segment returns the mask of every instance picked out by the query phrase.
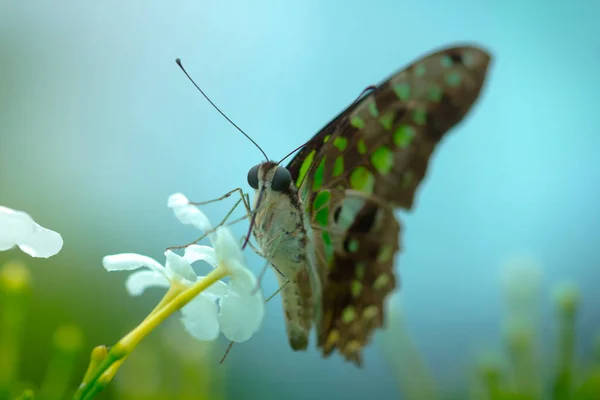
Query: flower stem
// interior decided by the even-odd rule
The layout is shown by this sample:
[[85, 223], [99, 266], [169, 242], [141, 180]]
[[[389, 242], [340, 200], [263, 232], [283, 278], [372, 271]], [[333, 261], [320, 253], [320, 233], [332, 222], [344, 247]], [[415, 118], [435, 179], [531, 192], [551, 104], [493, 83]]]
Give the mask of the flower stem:
[[79, 327], [72, 325], [65, 325], [58, 328], [54, 335], [54, 354], [47, 368], [45, 377], [40, 389], [40, 397], [47, 399], [63, 399], [70, 387], [72, 377], [77, 364], [77, 359], [83, 347], [83, 333]]
[[98, 367], [108, 356], [108, 348], [104, 345], [99, 345], [92, 350], [89, 364], [83, 379], [82, 382], [90, 382], [95, 372]]
[[171, 301], [179, 294], [184, 291], [185, 291], [186, 287], [176, 282], [173, 282], [170, 287], [166, 294], [165, 294], [161, 300], [144, 320], [145, 321]]
[[0, 270], [0, 375], [0, 399], [9, 398], [11, 389], [17, 379], [20, 356], [22, 331], [25, 321], [27, 303], [29, 299], [31, 280], [29, 271], [24, 264], [16, 261], [5, 264]]
[[382, 338], [382, 346], [384, 350], [384, 356], [390, 365], [397, 380], [398, 388], [403, 398], [411, 400], [418, 400], [423, 399], [434, 400], [439, 398], [438, 390], [432, 378], [431, 373], [407, 328], [402, 314], [396, 310], [392, 309], [390, 313], [389, 328]]
[[35, 397], [33, 390], [29, 389], [25, 389], [16, 399], [17, 400], [33, 400]]
[[557, 302], [559, 317], [559, 326], [557, 370], [555, 373], [553, 385], [553, 399], [560, 400], [570, 399], [573, 387], [574, 360], [574, 356], [576, 333], [576, 318], [579, 307], [580, 295], [578, 289], [574, 286], [570, 284], [565, 284], [557, 290]]
[[106, 387], [112, 380], [120, 366], [126, 358], [144, 338], [169, 316], [180, 309], [214, 283], [220, 280], [229, 274], [225, 265], [216, 268], [205, 277], [183, 291], [181, 287], [173, 286], [167, 293], [156, 308], [136, 327], [115, 344], [109, 351], [107, 356], [97, 367], [94, 373], [89, 375], [89, 379], [82, 382], [74, 397], [75, 400], [86, 400], [91, 398]]

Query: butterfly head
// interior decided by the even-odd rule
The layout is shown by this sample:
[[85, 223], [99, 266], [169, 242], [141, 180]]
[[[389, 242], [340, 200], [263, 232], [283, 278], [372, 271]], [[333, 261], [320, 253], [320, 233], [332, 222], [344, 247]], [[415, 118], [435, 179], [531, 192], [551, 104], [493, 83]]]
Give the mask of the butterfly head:
[[288, 192], [292, 183], [292, 177], [288, 169], [271, 161], [267, 161], [257, 165], [251, 168], [248, 173], [248, 183], [254, 190], [259, 191], [259, 195], [266, 191], [278, 193]]
[[294, 201], [297, 190], [293, 182], [292, 175], [288, 169], [272, 161], [266, 161], [251, 168], [248, 173], [248, 184], [255, 190], [253, 208], [255, 212], [252, 218], [250, 231], [254, 227], [255, 217], [259, 221], [264, 220], [266, 215], [279, 214], [277, 210], [282, 210], [289, 206], [290, 202]]

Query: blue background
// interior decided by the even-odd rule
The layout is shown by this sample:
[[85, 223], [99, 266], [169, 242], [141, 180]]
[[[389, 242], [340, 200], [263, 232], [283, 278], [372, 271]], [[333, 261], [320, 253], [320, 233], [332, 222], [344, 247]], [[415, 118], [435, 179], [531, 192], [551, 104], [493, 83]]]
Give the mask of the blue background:
[[[481, 44], [495, 56], [488, 83], [478, 105], [438, 149], [411, 215], [402, 214], [404, 251], [398, 261], [407, 326], [441, 386], [454, 389], [463, 385], [473, 358], [500, 338], [502, 264], [513, 255], [526, 254], [542, 265], [545, 297], [554, 283], [567, 279], [580, 285], [584, 306], [578, 323], [583, 343], [588, 343], [598, 325], [599, 298], [600, 176], [599, 148], [600, 36], [597, 5], [591, 1], [318, 1], [179, 1], [28, 2], [5, 0], [0, 1], [0, 204], [29, 212], [40, 224], [63, 233], [64, 250], [52, 260], [29, 260], [36, 284], [23, 374], [34, 381], [42, 368], [32, 361], [45, 351], [43, 339], [62, 320], [81, 324], [91, 344], [112, 343], [138, 322], [159, 298], [159, 291], [131, 300], [123, 288], [124, 274], [108, 274], [101, 268], [102, 255], [133, 251], [163, 260], [164, 247], [190, 242], [198, 234], [193, 228], [180, 225], [166, 207], [167, 196], [178, 191], [197, 201], [212, 199], [236, 187], [246, 188], [247, 169], [261, 161], [261, 154], [203, 99], [173, 62], [180, 56], [189, 72], [218, 105], [276, 160], [308, 139], [366, 88], [432, 49], [463, 42]], [[294, 354], [288, 347], [279, 299], [269, 303], [264, 327], [250, 342], [234, 346], [228, 360], [227, 390], [234, 399], [247, 391], [263, 398], [320, 398], [335, 396], [362, 399], [375, 389], [382, 398], [397, 397], [395, 379], [376, 344], [368, 348], [363, 371], [343, 362], [338, 356], [323, 361], [315, 350]], [[230, 208], [230, 202], [205, 209], [215, 221]], [[276, 289], [275, 277], [269, 272], [262, 286], [267, 294]], [[248, 253], [253, 270], [258, 273], [263, 261]], [[14, 251], [0, 254], [0, 261], [21, 256]], [[242, 236], [248, 226], [241, 222], [233, 231]], [[549, 301], [545, 301], [545, 321], [553, 311]], [[215, 363], [226, 343], [218, 342]]]

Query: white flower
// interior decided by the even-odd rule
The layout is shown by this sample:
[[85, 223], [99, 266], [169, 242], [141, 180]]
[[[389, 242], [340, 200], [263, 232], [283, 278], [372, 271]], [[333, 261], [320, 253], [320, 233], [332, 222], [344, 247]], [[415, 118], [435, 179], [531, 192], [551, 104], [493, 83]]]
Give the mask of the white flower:
[[[213, 247], [192, 244], [186, 248], [184, 255], [180, 256], [169, 250], [165, 251], [166, 263], [164, 267], [152, 258], [136, 254], [121, 254], [103, 257], [103, 265], [108, 270], [131, 270], [145, 267], [145, 269], [134, 273], [127, 279], [126, 286], [131, 295], [140, 295], [148, 287], [168, 287], [174, 282], [188, 287], [205, 277], [197, 276], [190, 264], [202, 259], [213, 267], [221, 266], [227, 269], [231, 277], [229, 284], [219, 281], [210, 286], [182, 308], [182, 321], [186, 329], [196, 338], [202, 340], [215, 340], [220, 330], [230, 340], [238, 342], [246, 341], [259, 329], [265, 314], [263, 297], [260, 291], [252, 293], [258, 281], [247, 268], [239, 245], [229, 229], [221, 227], [209, 235]], [[169, 205], [182, 222], [194, 224], [206, 232], [212, 230], [209, 220], [199, 209], [188, 204], [187, 198], [170, 196]]]
[[0, 206], [0, 251], [7, 250], [17, 245], [24, 252], [34, 257], [47, 258], [56, 254], [60, 251], [63, 245], [63, 240], [60, 234], [54, 231], [45, 228], [36, 223], [27, 213]]
[[[142, 294], [149, 287], [163, 287], [168, 288], [172, 283], [176, 282], [185, 286], [189, 286], [203, 277], [197, 277], [190, 263], [202, 259], [201, 255], [203, 246], [195, 246], [182, 257], [169, 250], [165, 251], [166, 261], [165, 267], [151, 257], [129, 253], [106, 256], [103, 260], [104, 267], [109, 271], [143, 269], [130, 275], [126, 282], [126, 287], [129, 293], [134, 296]], [[225, 295], [227, 291], [227, 286], [224, 282], [218, 281], [202, 292], [182, 308], [183, 320], [184, 325], [193, 336], [201, 340], [213, 340], [217, 338], [220, 330], [218, 315], [217, 299]]]
[[177, 193], [170, 196], [168, 200], [168, 207], [172, 208], [177, 218], [184, 224], [192, 224], [204, 232], [212, 230], [212, 226], [206, 216], [196, 207], [190, 204], [188, 199], [182, 193]]
[[177, 193], [170, 196], [168, 200], [168, 206], [172, 208], [179, 221], [185, 224], [192, 224], [204, 232], [209, 232], [208, 236], [215, 250], [216, 262], [213, 267], [217, 265], [225, 266], [231, 275], [231, 280], [229, 285], [230, 293], [221, 301], [222, 325], [222, 331], [227, 337], [248, 338], [247, 332], [257, 332], [264, 315], [264, 299], [260, 290], [255, 291], [257, 284], [256, 278], [247, 268], [240, 246], [229, 229], [224, 227], [219, 227], [213, 232], [213, 228], [208, 218], [181, 193]]

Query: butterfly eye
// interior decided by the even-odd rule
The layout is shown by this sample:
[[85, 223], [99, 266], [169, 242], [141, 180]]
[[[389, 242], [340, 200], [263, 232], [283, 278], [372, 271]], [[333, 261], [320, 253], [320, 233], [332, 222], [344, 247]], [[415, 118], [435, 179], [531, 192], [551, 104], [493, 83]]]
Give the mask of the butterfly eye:
[[259, 180], [258, 175], [259, 165], [256, 165], [249, 170], [247, 178], [248, 182], [248, 183], [253, 189], [257, 190], [259, 186]]
[[290, 172], [286, 168], [282, 167], [277, 167], [272, 179], [271, 186], [272, 190], [277, 191], [282, 191], [289, 187], [292, 179]]

